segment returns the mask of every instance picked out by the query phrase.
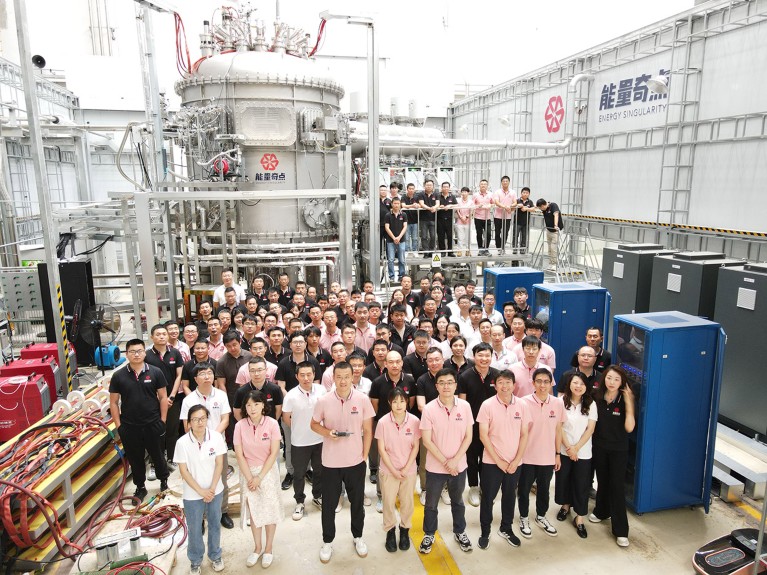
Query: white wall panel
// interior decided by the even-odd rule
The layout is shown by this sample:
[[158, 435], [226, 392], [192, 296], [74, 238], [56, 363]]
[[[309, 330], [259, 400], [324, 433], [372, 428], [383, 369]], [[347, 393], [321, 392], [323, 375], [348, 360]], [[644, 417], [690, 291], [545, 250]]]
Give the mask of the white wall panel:
[[531, 188], [531, 198], [534, 202], [539, 198], [544, 198], [549, 201], [553, 201], [560, 204], [562, 203], [562, 157], [551, 156], [547, 158], [539, 158], [531, 162], [530, 179], [530, 183], [516, 186], [517, 190], [526, 185]]
[[589, 215], [647, 221], [656, 221], [661, 155], [661, 149], [648, 149], [633, 151], [617, 151], [609, 153], [594, 154], [587, 157], [586, 164], [583, 213]]
[[767, 37], [767, 21], [713, 37], [707, 40], [702, 79], [702, 87], [699, 114], [700, 119], [705, 119], [760, 112], [767, 110]]
[[767, 187], [767, 172], [764, 167], [767, 156], [767, 141], [757, 142], [742, 142], [735, 146], [728, 144], [699, 145], [696, 150], [696, 154], [690, 214], [690, 223], [702, 226], [762, 232], [767, 231], [765, 216], [767, 212], [767, 196], [764, 192]]

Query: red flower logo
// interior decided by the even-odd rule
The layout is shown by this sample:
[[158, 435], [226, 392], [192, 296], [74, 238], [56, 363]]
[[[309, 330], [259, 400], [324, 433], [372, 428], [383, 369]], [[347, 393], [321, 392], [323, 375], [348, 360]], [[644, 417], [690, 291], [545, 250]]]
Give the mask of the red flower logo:
[[277, 166], [279, 165], [279, 161], [274, 153], [265, 153], [260, 161], [260, 162], [265, 171], [272, 171], [276, 170]]
[[264, 433], [263, 436], [263, 438], [267, 438], [268, 437], [268, 433]]

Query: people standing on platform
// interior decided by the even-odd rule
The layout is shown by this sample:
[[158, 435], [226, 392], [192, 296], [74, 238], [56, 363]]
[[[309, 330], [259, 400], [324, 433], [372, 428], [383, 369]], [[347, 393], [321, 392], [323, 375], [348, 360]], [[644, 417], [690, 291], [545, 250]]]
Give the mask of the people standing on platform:
[[322, 529], [323, 545], [320, 551], [320, 559], [323, 564], [329, 562], [333, 552], [332, 544], [336, 536], [335, 513], [344, 485], [350, 502], [351, 514], [351, 528], [354, 546], [358, 556], [365, 558], [368, 553], [367, 546], [362, 538], [364, 526], [364, 494], [366, 463], [372, 440], [374, 410], [369, 398], [352, 387], [353, 376], [351, 364], [342, 362], [335, 365], [333, 375], [335, 390], [319, 399], [315, 406], [310, 429], [323, 437], [322, 463], [323, 467], [322, 489], [323, 495], [322, 518]]
[[527, 404], [513, 395], [514, 377], [510, 371], [502, 370], [496, 377], [495, 383], [496, 395], [484, 401], [481, 406], [477, 418], [480, 438], [484, 447], [482, 458], [480, 479], [481, 491], [480, 518], [481, 534], [477, 544], [482, 549], [487, 549], [490, 541], [489, 537], [493, 518], [493, 505], [498, 491], [502, 490], [501, 509], [501, 521], [498, 535], [507, 541], [512, 547], [517, 547], [522, 543], [513, 531], [514, 510], [521, 463], [527, 446], [529, 429], [531, 421]]
[[387, 213], [384, 219], [384, 235], [386, 242], [386, 251], [389, 281], [395, 281], [394, 266], [395, 258], [398, 263], [398, 277], [401, 278], [406, 274], [405, 261], [406, 247], [405, 238], [408, 226], [407, 217], [401, 212], [401, 201], [398, 197], [391, 200], [391, 211]]
[[529, 228], [529, 212], [535, 211], [535, 207], [530, 197], [530, 187], [523, 187], [520, 192], [520, 197], [517, 202], [516, 209], [516, 224], [514, 229], [512, 241], [513, 247], [520, 247], [522, 252], [528, 246]]
[[391, 199], [389, 198], [389, 194], [387, 186], [383, 184], [379, 186], [379, 230], [382, 254], [386, 252], [386, 239], [387, 235], [385, 231], [385, 219], [391, 209]]
[[574, 372], [565, 377], [562, 395], [562, 399], [566, 410], [567, 420], [564, 424], [560, 452], [561, 468], [556, 472], [555, 489], [555, 502], [561, 506], [557, 516], [557, 521], [564, 521], [568, 516], [572, 507], [575, 514], [573, 523], [580, 538], [587, 538], [587, 532], [583, 521], [588, 512], [588, 501], [592, 478], [592, 437], [598, 417], [597, 406], [591, 395], [591, 390], [580, 374]]
[[536, 206], [543, 214], [548, 254], [548, 271], [556, 271], [559, 251], [559, 242], [560, 232], [564, 227], [564, 222], [558, 205], [553, 202], [548, 202], [543, 197], [536, 201]]
[[[195, 404], [189, 408], [185, 424], [189, 431], [178, 441], [175, 452], [175, 460], [178, 465], [183, 482], [183, 494], [184, 512], [188, 532], [187, 555], [191, 565], [190, 575], [200, 575], [205, 549], [203, 534], [203, 521], [207, 516], [208, 524], [207, 551], [214, 572], [220, 572], [224, 570], [220, 540], [220, 528], [221, 508], [225, 495], [222, 477], [226, 468], [225, 461], [227, 449], [223, 436], [208, 425], [210, 414], [204, 404]], [[212, 369], [206, 368], [211, 374], [212, 385]]]
[[479, 191], [473, 196], [474, 212], [474, 219], [478, 249], [478, 255], [483, 256], [490, 256], [489, 248], [491, 236], [491, 225], [492, 221], [491, 214], [491, 209], [493, 205], [493, 199], [492, 194], [488, 192], [489, 183], [485, 178], [479, 181]]
[[457, 256], [471, 256], [470, 243], [470, 234], [471, 214], [474, 204], [470, 194], [471, 189], [465, 186], [460, 189], [460, 198], [457, 199], [455, 214], [455, 227], [457, 251]]
[[[200, 363], [194, 368], [193, 375], [196, 385], [195, 390], [183, 400], [180, 412], [180, 418], [184, 423], [185, 434], [193, 430], [189, 414], [195, 406], [204, 406], [207, 413], [206, 425], [209, 430], [223, 436], [229, 424], [231, 409], [226, 392], [214, 387], [214, 366], [209, 363]], [[223, 527], [230, 529], [235, 525], [228, 514], [229, 508], [227, 474], [225, 471], [221, 476], [223, 488], [223, 497], [218, 506], [218, 520]], [[225, 450], [223, 456], [224, 470], [228, 470], [228, 458]], [[208, 515], [209, 525], [211, 520]], [[175, 463], [179, 463], [177, 458]]]
[[546, 517], [549, 504], [549, 488], [554, 472], [560, 469], [561, 459], [559, 449], [562, 442], [562, 427], [567, 418], [562, 399], [551, 395], [553, 379], [552, 374], [545, 368], [538, 368], [532, 375], [535, 391], [521, 399], [528, 407], [532, 421], [528, 437], [528, 445], [523, 457], [518, 487], [518, 502], [520, 517], [520, 530], [523, 537], [531, 539], [532, 533], [528, 516], [530, 503], [529, 496], [533, 483], [537, 484], [536, 497], [536, 511], [535, 522], [548, 536], [555, 536], [559, 533]]
[[132, 472], [132, 480], [136, 487], [134, 497], [140, 504], [147, 495], [146, 480], [145, 453], [148, 453], [156, 473], [156, 478], [160, 480], [160, 491], [166, 491], [169, 472], [163, 450], [165, 444], [166, 420], [168, 408], [167, 393], [167, 382], [162, 370], [145, 362], [146, 350], [142, 339], [131, 339], [126, 344], [126, 354], [128, 361], [126, 368], [114, 371], [111, 376], [109, 385], [110, 399], [110, 414], [121, 439], [124, 451]]
[[435, 230], [435, 215], [438, 209], [438, 200], [433, 180], [427, 179], [424, 183], [424, 191], [418, 195], [418, 200], [421, 214], [419, 225], [420, 239], [421, 249], [426, 257], [431, 257], [435, 248], [436, 241]]
[[[409, 531], [412, 526], [412, 518], [414, 507], [413, 495], [416, 477], [416, 457], [419, 451], [420, 423], [418, 418], [408, 411], [409, 395], [402, 387], [394, 386], [388, 393], [387, 400], [390, 412], [379, 420], [375, 432], [380, 460], [379, 481], [382, 497], [383, 527], [386, 534], [385, 548], [389, 552], [396, 552], [398, 545], [400, 550], [407, 551], [410, 547]], [[399, 546], [397, 543], [396, 530], [399, 523]], [[397, 521], [397, 501], [399, 501], [399, 521]]]
[[273, 560], [273, 545], [277, 524], [283, 520], [283, 513], [280, 492], [280, 481], [276, 459], [279, 454], [281, 437], [279, 425], [271, 416], [271, 410], [263, 395], [256, 390], [248, 394], [241, 409], [241, 418], [236, 424], [233, 438], [235, 451], [241, 475], [241, 492], [244, 503], [243, 507], [242, 518], [249, 517], [254, 541], [254, 551], [247, 556], [246, 567], [252, 567], [261, 559], [263, 568], [269, 567]]
[[515, 221], [514, 216], [516, 208], [516, 195], [510, 188], [510, 178], [504, 175], [501, 179], [501, 189], [497, 190], [493, 195], [493, 203], [495, 208], [494, 215], [495, 239], [495, 246], [499, 251], [499, 255], [505, 254], [505, 246], [508, 238], [508, 234]]
[[454, 538], [463, 552], [472, 552], [472, 545], [466, 533], [465, 506], [463, 500], [463, 492], [465, 487], [467, 462], [466, 453], [472, 441], [473, 418], [470, 405], [456, 396], [457, 381], [454, 370], [443, 368], [436, 373], [436, 385], [439, 396], [424, 407], [421, 419], [421, 433], [424, 446], [427, 451], [426, 462], [426, 492], [423, 525], [424, 536], [419, 547], [419, 553], [426, 554], [431, 552], [438, 525], [438, 503], [444, 486], [447, 485], [451, 508]]
[[440, 194], [437, 198], [438, 206], [436, 230], [437, 234], [438, 249], [443, 255], [454, 257], [453, 248], [453, 232], [454, 208], [457, 204], [457, 200], [450, 190], [450, 182], [442, 182], [441, 187]]
[[598, 414], [598, 418], [592, 441], [593, 445], [593, 462], [598, 484], [595, 507], [589, 518], [589, 522], [598, 523], [610, 517], [612, 532], [619, 547], [629, 547], [629, 526], [626, 512], [625, 489], [625, 478], [628, 459], [629, 435], [636, 426], [634, 398], [625, 370], [618, 366], [612, 364], [603, 374], [601, 383], [595, 394]]
[[417, 252], [419, 249], [419, 239], [418, 235], [419, 227], [419, 201], [415, 191], [415, 186], [412, 182], [406, 185], [406, 193], [401, 202], [402, 210], [407, 214], [406, 248], [408, 252]]

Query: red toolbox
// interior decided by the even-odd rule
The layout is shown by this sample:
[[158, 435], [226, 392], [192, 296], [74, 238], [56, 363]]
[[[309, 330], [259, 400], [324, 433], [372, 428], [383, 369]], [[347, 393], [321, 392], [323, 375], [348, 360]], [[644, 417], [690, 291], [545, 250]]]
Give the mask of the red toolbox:
[[[0, 377], [25, 376], [29, 376], [33, 374], [41, 375], [45, 380], [49, 387], [49, 397], [55, 400], [58, 396], [56, 387], [60, 386], [61, 379], [60, 375], [61, 371], [54, 358], [50, 357], [37, 359], [21, 359], [13, 360], [4, 365], [0, 366]], [[65, 397], [68, 389], [63, 386], [62, 393]]]
[[43, 375], [36, 375], [27, 376], [0, 377], [0, 442], [6, 442], [37, 422], [49, 412], [51, 407], [50, 388]]
[[[20, 350], [20, 357], [23, 359], [33, 359], [49, 357], [54, 359], [58, 363], [57, 343], [30, 343]], [[74, 376], [77, 372], [77, 360], [74, 347], [70, 342], [69, 350], [70, 373]], [[60, 366], [59, 372], [61, 384], [60, 388], [64, 390], [68, 390], [68, 383], [66, 380], [67, 375], [65, 366]]]

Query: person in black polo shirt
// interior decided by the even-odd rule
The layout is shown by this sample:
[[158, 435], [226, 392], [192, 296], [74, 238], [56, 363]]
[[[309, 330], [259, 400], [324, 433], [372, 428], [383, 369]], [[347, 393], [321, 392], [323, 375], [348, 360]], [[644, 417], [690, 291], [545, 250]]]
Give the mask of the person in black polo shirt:
[[195, 366], [199, 363], [208, 363], [212, 365], [215, 374], [216, 360], [209, 357], [209, 343], [207, 339], [199, 338], [194, 344], [192, 348], [192, 359], [184, 364], [182, 368], [181, 379], [181, 385], [184, 395], [187, 395], [196, 389], [197, 385], [193, 375]]
[[213, 309], [211, 301], [205, 300], [199, 304], [197, 318], [194, 323], [197, 326], [200, 337], [207, 337], [208, 331], [207, 322], [213, 317], [212, 313]]
[[[611, 353], [602, 347], [603, 337], [602, 329], [596, 326], [588, 327], [585, 337], [586, 344], [594, 350], [596, 357], [593, 367], [600, 374], [604, 372], [611, 364]], [[579, 364], [578, 351], [572, 355], [570, 365], [577, 368]]]
[[527, 245], [528, 234], [529, 212], [536, 210], [533, 203], [530, 199], [530, 187], [522, 187], [516, 206], [516, 225], [513, 233], [512, 242], [513, 247], [525, 248]]
[[479, 473], [481, 469], [484, 446], [481, 441], [479, 433], [479, 425], [476, 420], [480, 407], [484, 401], [496, 395], [495, 380], [498, 375], [499, 371], [490, 366], [493, 356], [492, 345], [485, 343], [480, 343], [475, 346], [473, 350], [475, 364], [473, 368], [465, 371], [458, 376], [458, 396], [470, 404], [475, 421], [471, 445], [467, 451], [469, 494], [467, 499], [470, 504], [476, 507], [480, 505]]
[[564, 227], [564, 222], [557, 203], [549, 202], [542, 198], [536, 201], [536, 207], [542, 212], [546, 231], [546, 240], [548, 248], [549, 270], [556, 270], [559, 238], [559, 233]]
[[235, 394], [232, 406], [232, 412], [236, 421], [239, 421], [242, 417], [241, 409], [245, 399], [251, 391], [260, 391], [263, 395], [267, 403], [272, 406], [274, 413], [274, 418], [279, 420], [281, 413], [283, 397], [281, 389], [277, 384], [266, 379], [266, 373], [267, 371], [266, 362], [263, 357], [254, 356], [248, 362], [248, 369], [250, 381], [239, 387]]
[[415, 349], [413, 353], [406, 355], [404, 359], [404, 371], [412, 375], [415, 380], [416, 380], [427, 371], [426, 360], [426, 354], [429, 348], [430, 338], [428, 333], [422, 330], [417, 330], [413, 341]]
[[290, 286], [290, 280], [287, 273], [280, 273], [278, 277], [278, 286], [279, 298], [278, 300], [281, 305], [287, 308], [291, 308], [291, 301], [296, 292]]
[[[162, 371], [167, 384], [167, 395], [168, 409], [166, 421], [165, 450], [167, 456], [168, 466], [174, 469], [178, 466], [172, 463], [175, 450], [175, 445], [179, 435], [179, 417], [183, 394], [176, 398], [176, 394], [180, 392], [181, 375], [183, 364], [183, 359], [179, 351], [167, 344], [168, 340], [167, 330], [163, 324], [157, 324], [151, 328], [150, 333], [154, 345], [146, 352], [145, 361]], [[154, 469], [150, 466], [149, 479], [153, 479]]]
[[386, 365], [386, 359], [389, 351], [388, 346], [385, 340], [377, 339], [371, 347], [369, 354], [372, 354], [373, 361], [367, 364], [362, 375], [373, 381], [385, 373]]
[[276, 365], [279, 365], [279, 363], [288, 353], [283, 345], [284, 341], [284, 331], [279, 326], [272, 326], [267, 330], [267, 334], [269, 346], [264, 357], [268, 361]]
[[167, 382], [161, 369], [145, 363], [145, 343], [139, 339], [131, 339], [126, 344], [127, 367], [113, 371], [109, 386], [111, 415], [121, 439], [125, 453], [132, 471], [132, 479], [137, 488], [133, 496], [141, 502], [148, 493], [145, 486], [146, 472], [144, 460], [145, 452], [148, 452], [160, 483], [160, 491], [168, 490], [167, 480], [169, 475], [167, 464], [162, 452], [166, 430], [165, 423], [168, 408], [167, 395]]
[[[391, 327], [387, 324], [383, 323], [376, 326], [376, 340], [382, 340], [386, 343], [387, 351], [398, 351], [404, 359], [405, 354], [403, 349], [397, 345], [391, 342]], [[371, 348], [368, 353], [366, 360], [366, 365], [370, 365], [374, 361], [373, 352], [373, 348]]]
[[[239, 334], [232, 332], [225, 332], [223, 339], [224, 345], [227, 351], [218, 361], [216, 367], [216, 387], [226, 392], [231, 406], [234, 402], [234, 397], [239, 386], [236, 381], [237, 374], [240, 368], [247, 363], [252, 357], [251, 352], [241, 349], [241, 340]], [[235, 421], [230, 418], [230, 424], [227, 429], [226, 433], [227, 445], [232, 446], [232, 443]]]
[[565, 382], [569, 382], [572, 374], [579, 374], [586, 385], [589, 393], [593, 394], [599, 386], [600, 379], [602, 374], [595, 369], [596, 354], [590, 346], [582, 346], [576, 354], [577, 362], [578, 366], [564, 372], [561, 376], [557, 387], [557, 391], [562, 394], [565, 390]]
[[443, 182], [441, 185], [441, 192], [437, 199], [439, 210], [437, 214], [437, 221], [436, 230], [437, 234], [438, 250], [443, 252], [444, 255], [454, 256], [453, 250], [453, 223], [455, 211], [453, 207], [457, 205], [457, 200], [455, 196], [450, 193], [450, 182]]
[[415, 186], [412, 182], [406, 185], [406, 194], [401, 200], [403, 210], [405, 211], [408, 219], [408, 224], [406, 236], [407, 241], [406, 244], [407, 251], [414, 252], [418, 251], [418, 236], [419, 210], [418, 198], [415, 193]]
[[401, 202], [399, 198], [395, 198], [391, 200], [391, 211], [384, 216], [384, 235], [386, 242], [386, 251], [388, 263], [388, 274], [391, 281], [395, 280], [394, 269], [394, 259], [396, 258], [399, 264], [399, 279], [405, 275], [405, 258], [406, 248], [405, 237], [408, 225], [407, 218], [401, 211]]
[[321, 381], [323, 375], [327, 367], [333, 364], [333, 359], [329, 352], [324, 349], [320, 346], [320, 339], [323, 332], [318, 328], [311, 325], [304, 330], [304, 334], [307, 344], [306, 351], [317, 361], [318, 367], [315, 372], [315, 376], [316, 381]]
[[427, 257], [431, 257], [435, 246], [435, 217], [438, 207], [438, 200], [435, 191], [435, 185], [433, 180], [429, 179], [424, 181], [424, 191], [418, 195], [418, 202], [421, 209], [419, 227], [421, 249]]

